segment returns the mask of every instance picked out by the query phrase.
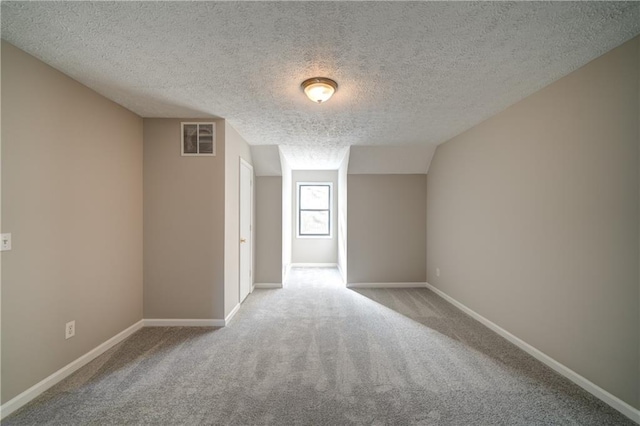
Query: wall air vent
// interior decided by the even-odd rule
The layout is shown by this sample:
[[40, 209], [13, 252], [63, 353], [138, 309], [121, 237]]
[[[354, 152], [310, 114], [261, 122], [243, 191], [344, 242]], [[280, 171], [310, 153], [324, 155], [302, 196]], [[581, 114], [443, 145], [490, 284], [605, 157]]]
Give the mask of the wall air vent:
[[200, 122], [196, 123], [188, 122], [182, 122], [181, 125], [182, 129], [181, 148], [181, 152], [182, 156], [216, 156], [216, 143], [215, 122]]

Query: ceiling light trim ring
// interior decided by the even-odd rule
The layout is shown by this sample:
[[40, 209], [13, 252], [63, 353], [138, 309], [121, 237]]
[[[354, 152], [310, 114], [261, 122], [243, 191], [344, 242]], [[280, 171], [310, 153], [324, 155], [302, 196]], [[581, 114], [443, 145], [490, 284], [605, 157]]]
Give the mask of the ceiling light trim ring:
[[337, 82], [329, 78], [323, 77], [314, 77], [303, 81], [301, 84], [302, 89], [310, 100], [319, 104], [325, 102], [330, 99], [337, 89], [338, 87]]

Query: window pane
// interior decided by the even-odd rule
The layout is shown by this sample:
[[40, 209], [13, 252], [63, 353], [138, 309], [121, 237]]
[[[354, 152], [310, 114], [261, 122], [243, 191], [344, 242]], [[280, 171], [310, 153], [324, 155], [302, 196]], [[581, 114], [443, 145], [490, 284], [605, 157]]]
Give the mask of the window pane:
[[209, 154], [213, 153], [213, 139], [211, 135], [204, 135], [203, 137], [202, 132], [199, 137], [199, 153], [204, 154]]
[[201, 139], [199, 147], [200, 145], [199, 153], [204, 154], [212, 154], [213, 152], [213, 146], [212, 142], [203, 142]]
[[322, 186], [300, 185], [300, 209], [329, 209], [329, 186]]
[[184, 133], [183, 136], [183, 144], [184, 142], [183, 151], [184, 153], [193, 154], [197, 154], [197, 125], [184, 125], [183, 128]]
[[212, 137], [213, 135], [213, 125], [209, 124], [202, 124], [200, 125], [199, 126], [199, 131], [200, 137], [207, 136]]
[[329, 211], [300, 211], [300, 235], [329, 235]]

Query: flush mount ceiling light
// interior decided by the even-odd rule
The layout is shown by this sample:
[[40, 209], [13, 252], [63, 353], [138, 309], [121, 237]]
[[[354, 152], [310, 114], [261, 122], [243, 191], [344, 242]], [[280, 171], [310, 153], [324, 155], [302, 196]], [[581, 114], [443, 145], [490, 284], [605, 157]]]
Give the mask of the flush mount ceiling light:
[[328, 78], [320, 77], [316, 77], [305, 80], [300, 84], [309, 99], [315, 103], [319, 104], [329, 100], [336, 90], [338, 85], [335, 81]]

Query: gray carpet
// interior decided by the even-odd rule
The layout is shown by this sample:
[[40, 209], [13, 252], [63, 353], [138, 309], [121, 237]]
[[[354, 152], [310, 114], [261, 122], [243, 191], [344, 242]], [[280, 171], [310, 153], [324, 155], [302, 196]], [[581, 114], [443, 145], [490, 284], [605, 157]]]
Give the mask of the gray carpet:
[[144, 328], [2, 422], [7, 425], [40, 424], [148, 424], [171, 425], [186, 424], [283, 425], [407, 424], [426, 425], [552, 425], [587, 425], [634, 424], [625, 417], [537, 361], [425, 289], [384, 289], [352, 291], [341, 287], [335, 269], [294, 269], [285, 290], [257, 290], [249, 296], [228, 328]]

